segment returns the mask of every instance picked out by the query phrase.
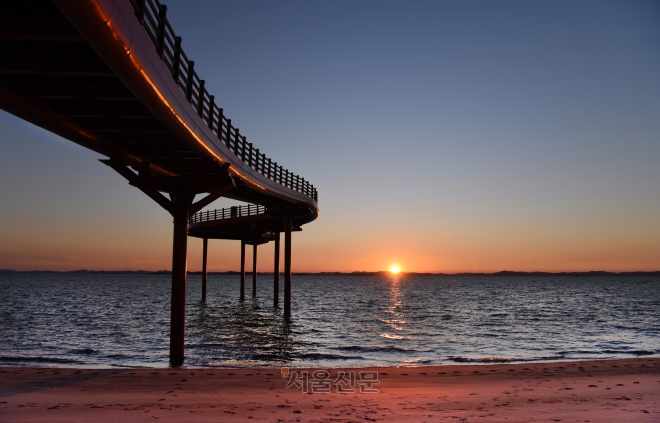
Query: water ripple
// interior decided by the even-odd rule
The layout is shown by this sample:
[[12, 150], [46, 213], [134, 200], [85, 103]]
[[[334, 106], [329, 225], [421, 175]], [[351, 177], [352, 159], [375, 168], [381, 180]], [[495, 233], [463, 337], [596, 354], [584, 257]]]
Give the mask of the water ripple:
[[[269, 366], [288, 365], [338, 367], [374, 365], [423, 365], [443, 363], [478, 363], [641, 356], [660, 353], [660, 278], [645, 276], [513, 276], [417, 276], [382, 277], [294, 276], [293, 286], [293, 319], [285, 320], [280, 309], [272, 309], [271, 277], [260, 279], [258, 299], [238, 302], [238, 278], [234, 276], [209, 276], [208, 302], [200, 302], [200, 277], [191, 276], [188, 283], [187, 298], [186, 364], [193, 366]], [[170, 279], [163, 275], [0, 274], [0, 364], [10, 365], [163, 367], [168, 365]]]

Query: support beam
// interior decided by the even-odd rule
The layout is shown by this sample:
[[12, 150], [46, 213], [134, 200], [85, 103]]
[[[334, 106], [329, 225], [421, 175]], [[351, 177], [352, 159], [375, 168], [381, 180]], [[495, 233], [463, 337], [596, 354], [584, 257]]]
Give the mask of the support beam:
[[240, 300], [243, 301], [245, 297], [244, 293], [245, 289], [245, 245], [246, 245], [244, 240], [241, 240], [241, 266], [240, 289]]
[[208, 239], [204, 237], [203, 242], [203, 252], [202, 275], [202, 301], [206, 301], [207, 283], [207, 261], [208, 243]]
[[291, 217], [285, 217], [285, 241], [284, 264], [284, 271], [285, 275], [284, 286], [284, 317], [289, 318], [291, 314], [291, 241], [292, 219]]
[[278, 231], [276, 234], [274, 250], [274, 284], [273, 299], [274, 307], [277, 308], [279, 304], [279, 291], [280, 269], [280, 234]]
[[187, 250], [188, 213], [184, 212], [174, 216], [172, 267], [171, 311], [170, 336], [170, 360], [172, 364], [176, 366], [182, 364], [184, 356], [185, 314], [186, 296]]
[[257, 279], [257, 246], [256, 242], [253, 246], [253, 262], [252, 283], [252, 297], [256, 299]]

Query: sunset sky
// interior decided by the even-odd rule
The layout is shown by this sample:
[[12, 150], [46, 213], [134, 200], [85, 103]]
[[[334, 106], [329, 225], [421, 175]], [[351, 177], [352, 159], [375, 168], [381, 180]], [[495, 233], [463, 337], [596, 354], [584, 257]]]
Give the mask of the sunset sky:
[[[320, 218], [293, 235], [293, 271], [381, 271], [398, 262], [403, 271], [438, 272], [660, 270], [660, 1], [477, 2], [473, 1], [216, 1], [167, 0], [168, 17], [210, 93], [245, 136], [269, 157], [312, 182], [319, 191]], [[170, 269], [172, 228], [170, 215], [98, 160], [99, 155], [0, 111], [0, 267], [20, 270], [129, 269]], [[209, 271], [238, 270], [239, 241], [210, 241]], [[201, 269], [201, 239], [189, 238], [189, 270]], [[272, 245], [259, 247], [259, 271], [272, 271]], [[229, 200], [213, 202], [211, 209], [231, 205]]]

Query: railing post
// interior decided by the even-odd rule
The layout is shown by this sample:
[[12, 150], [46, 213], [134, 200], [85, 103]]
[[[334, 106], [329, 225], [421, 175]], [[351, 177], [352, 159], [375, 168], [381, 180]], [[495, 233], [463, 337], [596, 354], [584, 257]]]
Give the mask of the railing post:
[[157, 48], [157, 53], [162, 60], [164, 53], [165, 32], [166, 28], [166, 15], [167, 7], [162, 4], [160, 6], [158, 20]]
[[[224, 143], [223, 138], [223, 133], [222, 135], [223, 127], [223, 123], [224, 117], [223, 112], [223, 108], [219, 108], [218, 111], [218, 136], [222, 143], [223, 141]], [[228, 142], [225, 142], [225, 144], [231, 151], [231, 148]]]
[[236, 128], [236, 136], [237, 140], [240, 140], [241, 144], [241, 159], [244, 163], [245, 162], [246, 150], [246, 142], [244, 136], [242, 139], [239, 134], [238, 128]]
[[[230, 146], [231, 144], [231, 131], [232, 127], [231, 123], [231, 119], [227, 119], [227, 126], [226, 124], [227, 130], [226, 128], [227, 145]], [[237, 150], [237, 144], [235, 140], [234, 143], [234, 147], [235, 145], [234, 153], [237, 154], [236, 152]], [[231, 151], [231, 146], [230, 149]]]
[[211, 130], [213, 130], [213, 109], [215, 105], [214, 104], [214, 95], [210, 95], [209, 98], [209, 109], [208, 124]]
[[180, 64], [181, 50], [181, 46], [182, 38], [178, 36], [175, 39], [174, 53], [173, 64], [173, 78], [176, 82], [179, 86]]
[[204, 90], [205, 84], [205, 80], [200, 80], [199, 92], [198, 101], [198, 113], [200, 117], [203, 117], [203, 110], [204, 98], [205, 88]]
[[188, 61], [188, 71], [186, 89], [186, 97], [189, 102], [192, 102], [193, 87], [194, 75], [195, 74], [194, 69], [194, 61]]
[[137, 0], [136, 3], [136, 16], [140, 24], [144, 25], [144, 16], [145, 4], [145, 0]]

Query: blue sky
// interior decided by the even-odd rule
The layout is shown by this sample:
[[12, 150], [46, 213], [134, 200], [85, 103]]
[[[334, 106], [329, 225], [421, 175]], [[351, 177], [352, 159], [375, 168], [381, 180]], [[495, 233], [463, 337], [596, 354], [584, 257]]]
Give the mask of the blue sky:
[[[167, 1], [169, 19], [211, 94], [248, 139], [273, 159], [311, 181], [319, 190], [320, 218], [294, 237], [294, 270], [378, 270], [398, 261], [406, 271], [574, 270], [660, 270], [660, 3], [639, 1], [517, 2], [356, 1], [310, 2], [223, 1], [219, 2]], [[0, 208], [0, 268], [168, 268], [170, 256], [170, 216], [96, 160], [99, 156], [1, 113], [0, 193], [5, 197]], [[236, 269], [238, 245], [217, 240], [212, 270]], [[190, 269], [199, 268], [198, 241], [191, 241]], [[270, 270], [270, 260], [262, 260], [261, 270]], [[221, 200], [211, 208], [229, 203]]]

